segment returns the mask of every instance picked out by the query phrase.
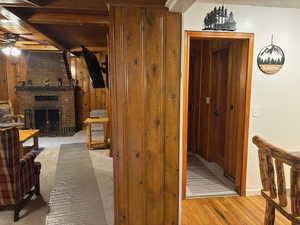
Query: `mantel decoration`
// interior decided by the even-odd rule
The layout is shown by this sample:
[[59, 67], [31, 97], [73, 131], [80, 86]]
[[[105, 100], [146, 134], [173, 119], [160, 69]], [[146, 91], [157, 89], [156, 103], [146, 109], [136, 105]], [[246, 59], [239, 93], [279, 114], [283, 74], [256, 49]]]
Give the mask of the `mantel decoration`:
[[263, 48], [260, 52], [257, 58], [257, 62], [258, 66], [263, 73], [270, 75], [274, 74], [281, 70], [285, 62], [285, 55], [282, 49], [278, 46], [273, 44], [273, 37], [272, 35], [271, 44]]
[[202, 30], [214, 30], [231, 31], [235, 31], [236, 29], [236, 22], [234, 18], [233, 12], [228, 13], [228, 8], [227, 10], [224, 6], [220, 6], [219, 8], [215, 7], [211, 12], [207, 14], [204, 20], [204, 22], [205, 28]]

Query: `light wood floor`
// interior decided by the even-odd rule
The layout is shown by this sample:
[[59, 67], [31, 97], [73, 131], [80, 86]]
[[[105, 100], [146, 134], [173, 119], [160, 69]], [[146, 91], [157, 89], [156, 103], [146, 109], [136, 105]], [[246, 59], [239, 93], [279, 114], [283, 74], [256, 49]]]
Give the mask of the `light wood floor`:
[[[249, 197], [225, 197], [221, 198], [199, 199], [185, 200], [183, 201], [182, 218], [182, 225], [264, 225], [264, 219], [265, 201], [261, 196], [257, 196]], [[276, 212], [276, 216], [275, 225], [287, 225], [292, 224], [287, 220], [278, 212]]]

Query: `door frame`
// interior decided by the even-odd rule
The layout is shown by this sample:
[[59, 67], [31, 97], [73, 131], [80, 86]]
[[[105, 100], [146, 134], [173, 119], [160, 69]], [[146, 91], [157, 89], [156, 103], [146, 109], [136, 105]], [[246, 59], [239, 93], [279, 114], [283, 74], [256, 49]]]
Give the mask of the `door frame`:
[[216, 39], [229, 39], [244, 40], [248, 40], [248, 50], [247, 69], [245, 89], [245, 104], [243, 128], [242, 158], [240, 167], [241, 169], [240, 185], [238, 191], [242, 197], [246, 195], [246, 186], [247, 164], [248, 146], [249, 126], [250, 112], [251, 90], [252, 78], [253, 62], [254, 40], [254, 33], [217, 32], [197, 31], [185, 31], [184, 50], [184, 72], [183, 76], [184, 81], [183, 94], [183, 110], [182, 133], [182, 198], [186, 199], [187, 170], [187, 161], [188, 129], [188, 116], [189, 108], [188, 110], [189, 98], [189, 71], [190, 49], [190, 45], [191, 39], [201, 39], [205, 40]]

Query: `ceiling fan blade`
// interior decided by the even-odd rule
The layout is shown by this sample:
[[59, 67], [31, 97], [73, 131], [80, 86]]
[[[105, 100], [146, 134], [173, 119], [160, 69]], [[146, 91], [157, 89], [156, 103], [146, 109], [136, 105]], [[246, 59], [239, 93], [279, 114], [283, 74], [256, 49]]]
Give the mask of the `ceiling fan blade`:
[[22, 36], [33, 36], [33, 34], [31, 33], [23, 33], [18, 35]]

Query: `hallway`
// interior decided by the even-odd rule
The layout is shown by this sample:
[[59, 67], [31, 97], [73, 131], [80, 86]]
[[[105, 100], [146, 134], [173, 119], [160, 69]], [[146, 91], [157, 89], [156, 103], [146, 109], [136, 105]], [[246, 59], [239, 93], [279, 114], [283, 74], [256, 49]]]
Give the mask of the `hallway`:
[[228, 196], [234, 196], [238, 195], [234, 189], [234, 184], [229, 180], [223, 176], [223, 171], [221, 167], [214, 163], [209, 163], [195, 154], [188, 154], [188, 160], [187, 169], [188, 167], [187, 176], [187, 198], [203, 198], [207, 197]]

